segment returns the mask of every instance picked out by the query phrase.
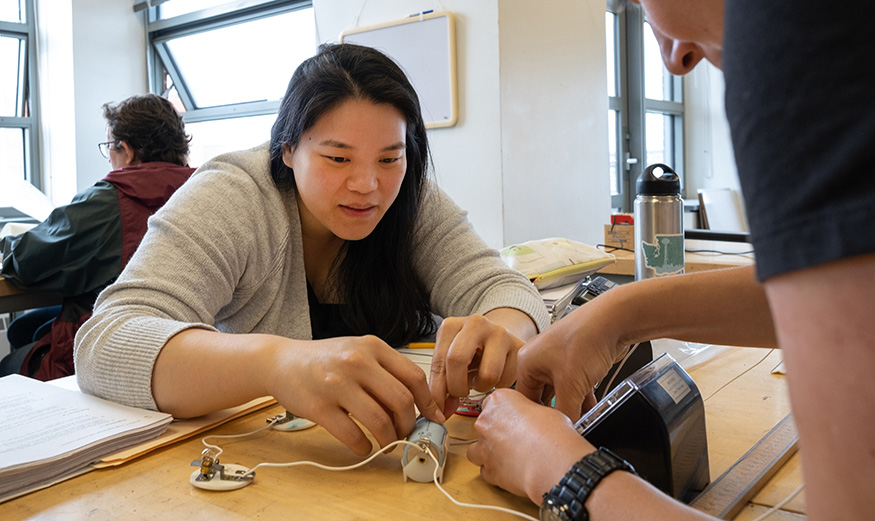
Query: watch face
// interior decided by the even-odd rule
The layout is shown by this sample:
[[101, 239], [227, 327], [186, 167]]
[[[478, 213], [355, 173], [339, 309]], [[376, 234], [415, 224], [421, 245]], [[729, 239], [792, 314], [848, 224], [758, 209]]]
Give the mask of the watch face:
[[540, 521], [570, 521], [568, 515], [564, 512], [564, 508], [553, 503], [552, 499], [546, 499], [541, 503], [539, 514]]

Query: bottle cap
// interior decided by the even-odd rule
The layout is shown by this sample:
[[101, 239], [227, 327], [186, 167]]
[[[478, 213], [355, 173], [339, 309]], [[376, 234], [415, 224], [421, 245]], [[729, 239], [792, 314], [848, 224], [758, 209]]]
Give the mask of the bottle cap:
[[[676, 195], [680, 194], [680, 181], [679, 177], [672, 168], [664, 164], [656, 163], [647, 167], [639, 177], [636, 184], [638, 195]], [[654, 170], [661, 171], [661, 175], [657, 175]]]

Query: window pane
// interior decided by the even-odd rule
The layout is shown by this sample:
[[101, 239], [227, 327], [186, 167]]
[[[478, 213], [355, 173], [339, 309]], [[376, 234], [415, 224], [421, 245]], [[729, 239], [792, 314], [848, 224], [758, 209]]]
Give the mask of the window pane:
[[609, 109], [608, 122], [609, 152], [609, 165], [610, 185], [611, 195], [618, 195], [620, 192], [620, 182], [618, 172], [618, 158], [617, 135], [617, 122], [620, 114], [617, 111]]
[[25, 141], [24, 136], [25, 130], [17, 128], [0, 128], [0, 168], [0, 186], [3, 186], [11, 182], [26, 179], [24, 162], [25, 158], [24, 147]]
[[276, 100], [282, 97], [293, 72], [303, 60], [315, 54], [315, 25], [312, 8], [310, 8], [175, 39], [168, 42], [168, 48], [193, 98], [194, 104], [200, 108], [247, 102]]
[[269, 140], [271, 128], [277, 115], [258, 116], [191, 123], [186, 124], [186, 132], [191, 135], [189, 164], [193, 167], [198, 167], [209, 159], [223, 153], [253, 147]]
[[2, 0], [0, 3], [0, 21], [23, 23], [27, 23], [24, 7], [24, 0]]
[[643, 32], [644, 50], [644, 63], [645, 97], [656, 100], [672, 100], [671, 83], [671, 76], [666, 69], [664, 65], [658, 43], [648, 22], [644, 22], [645, 27]]
[[15, 117], [21, 117], [21, 98], [23, 94], [23, 83], [26, 59], [25, 53], [26, 49], [25, 41], [18, 38], [0, 36], [0, 116]]
[[606, 12], [605, 20], [606, 24], [606, 53], [607, 75], [607, 86], [608, 96], [617, 96], [617, 87], [616, 82], [618, 66], [619, 66], [616, 53], [617, 35], [617, 24], [618, 16], [611, 12]]
[[645, 117], [646, 150], [647, 158], [646, 164], [649, 165], [656, 163], [664, 163], [674, 168], [673, 145], [673, 120], [674, 116], [658, 113], [647, 113]]

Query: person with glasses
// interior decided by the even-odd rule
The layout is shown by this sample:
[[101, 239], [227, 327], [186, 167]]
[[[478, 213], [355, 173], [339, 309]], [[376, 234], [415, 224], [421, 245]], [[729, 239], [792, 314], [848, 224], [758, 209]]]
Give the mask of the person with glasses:
[[98, 148], [102, 156], [106, 159], [110, 159], [110, 150], [113, 149], [118, 150], [119, 141], [114, 140], [110, 141], [98, 143]]
[[7, 330], [12, 352], [0, 362], [0, 375], [19, 373], [43, 380], [74, 374], [73, 344], [76, 331], [89, 316], [98, 293], [116, 279], [133, 254], [145, 233], [148, 219], [195, 171], [187, 165], [190, 138], [186, 133], [181, 116], [168, 100], [153, 94], [133, 96], [115, 104], [107, 103], [102, 107], [107, 126], [107, 141], [98, 144], [98, 150], [110, 163], [112, 170], [99, 182], [75, 196], [70, 204], [55, 209], [45, 221], [26, 232], [1, 239], [2, 267], [0, 274], [22, 289], [62, 293], [63, 305], [31, 311], [13, 321]]

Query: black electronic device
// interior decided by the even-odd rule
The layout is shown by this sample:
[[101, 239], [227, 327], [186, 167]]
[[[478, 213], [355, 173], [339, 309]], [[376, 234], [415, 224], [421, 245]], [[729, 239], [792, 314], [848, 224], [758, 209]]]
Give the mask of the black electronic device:
[[572, 299], [572, 304], [577, 305], [581, 305], [617, 286], [618, 284], [602, 276], [597, 276], [586, 282], [582, 292], [580, 292]]
[[704, 405], [700, 392], [691, 377], [668, 354], [663, 354], [621, 382], [576, 423], [575, 428], [593, 445], [606, 447], [631, 464], [642, 477], [668, 495], [687, 503], [707, 486], [710, 478], [705, 421]]

